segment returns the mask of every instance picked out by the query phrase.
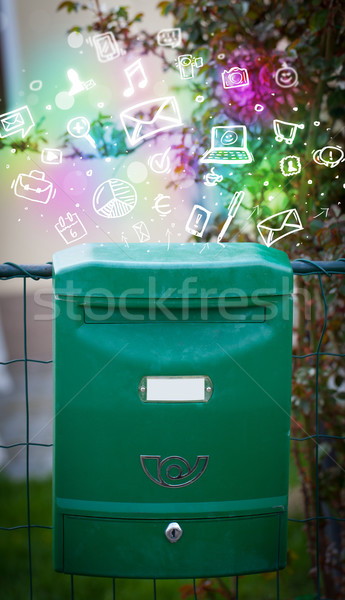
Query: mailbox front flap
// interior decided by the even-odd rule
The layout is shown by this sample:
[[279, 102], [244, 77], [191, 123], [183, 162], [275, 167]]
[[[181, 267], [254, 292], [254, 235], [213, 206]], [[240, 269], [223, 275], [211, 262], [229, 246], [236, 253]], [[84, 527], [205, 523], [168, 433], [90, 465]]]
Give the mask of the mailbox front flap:
[[113, 243], [105, 244], [94, 244], [78, 245], [56, 253], [53, 257], [53, 268], [55, 283], [55, 293], [61, 297], [79, 297], [92, 296], [120, 298], [125, 292], [126, 298], [152, 299], [164, 296], [172, 299], [191, 298], [248, 297], [254, 293], [258, 296], [278, 296], [291, 294], [293, 284], [293, 275], [291, 265], [285, 252], [254, 243], [208, 244], [201, 253], [202, 247], [199, 243], [170, 244], [169, 250], [166, 244], [132, 244], [128, 246]]

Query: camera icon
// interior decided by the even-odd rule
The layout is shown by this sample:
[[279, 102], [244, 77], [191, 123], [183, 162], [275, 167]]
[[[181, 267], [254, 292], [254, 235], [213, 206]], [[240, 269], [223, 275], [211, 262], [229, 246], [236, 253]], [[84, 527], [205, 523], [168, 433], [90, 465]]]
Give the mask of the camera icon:
[[194, 57], [190, 54], [186, 54], [184, 55], [180, 55], [177, 60], [177, 67], [179, 68], [180, 74], [181, 79], [186, 79], [193, 78], [195, 74], [194, 68], [195, 70], [203, 66], [203, 60], [200, 56], [199, 58]]
[[249, 79], [248, 72], [246, 68], [233, 67], [229, 70], [224, 70], [222, 74], [222, 80], [224, 89], [236, 88], [238, 87], [245, 86], [249, 85]]

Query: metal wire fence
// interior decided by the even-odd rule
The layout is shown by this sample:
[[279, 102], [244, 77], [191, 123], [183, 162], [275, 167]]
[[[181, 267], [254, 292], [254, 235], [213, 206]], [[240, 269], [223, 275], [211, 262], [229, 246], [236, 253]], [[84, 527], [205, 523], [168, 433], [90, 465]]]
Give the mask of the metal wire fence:
[[[296, 276], [304, 278], [313, 275], [317, 276], [322, 300], [324, 316], [321, 334], [318, 341], [316, 350], [307, 354], [294, 355], [294, 359], [304, 360], [315, 357], [315, 391], [314, 395], [315, 433], [301, 437], [291, 437], [291, 441], [299, 444], [308, 443], [311, 439], [314, 443], [315, 456], [314, 487], [315, 495], [314, 499], [315, 514], [305, 519], [289, 518], [289, 521], [302, 525], [315, 526], [315, 554], [316, 572], [314, 578], [316, 586], [316, 596], [304, 596], [309, 599], [323, 600], [322, 581], [320, 564], [326, 558], [321, 555], [320, 538], [320, 530], [323, 521], [345, 522], [345, 518], [332, 515], [323, 515], [320, 509], [320, 495], [319, 466], [322, 441], [345, 440], [345, 436], [325, 433], [320, 429], [319, 400], [320, 359], [325, 356], [344, 358], [345, 354], [341, 353], [322, 352], [322, 346], [327, 329], [328, 317], [328, 305], [323, 280], [324, 276], [328, 278], [337, 275], [345, 275], [345, 258], [334, 261], [315, 262], [305, 259], [301, 259], [292, 262], [293, 271]], [[47, 448], [52, 447], [52, 443], [41, 443], [33, 442], [30, 435], [29, 382], [28, 366], [32, 363], [36, 363], [48, 365], [53, 362], [30, 358], [28, 354], [28, 322], [27, 299], [27, 280], [52, 279], [52, 267], [50, 263], [43, 265], [19, 265], [9, 262], [0, 265], [0, 280], [8, 280], [16, 278], [22, 279], [23, 287], [23, 311], [22, 315], [24, 335], [23, 344], [23, 357], [12, 360], [0, 362], [3, 367], [17, 363], [22, 363], [24, 367], [25, 421], [25, 437], [23, 441], [12, 444], [1, 444], [0, 448], [7, 450], [17, 447], [25, 449], [26, 523], [9, 527], [2, 523], [0, 529], [1, 535], [10, 535], [14, 530], [23, 529], [27, 530], [27, 557], [28, 581], [27, 598], [32, 600], [35, 596], [32, 559], [33, 555], [32, 540], [32, 530], [37, 529], [46, 529], [51, 530], [53, 527], [34, 523], [32, 519], [32, 509], [30, 495], [30, 449], [35, 446]], [[224, 597], [240, 600], [240, 577], [234, 577], [233, 595], [224, 593]], [[70, 599], [75, 600], [75, 575], [61, 575], [61, 577], [70, 577]], [[280, 589], [280, 573], [277, 569], [276, 575], [275, 594], [276, 600], [282, 600]], [[193, 580], [190, 587], [194, 600], [198, 598], [198, 589], [197, 581]], [[110, 582], [112, 600], [118, 597], [116, 593], [116, 581], [113, 577]], [[157, 589], [156, 580], [152, 581], [152, 597], [156, 600], [157, 596]], [[336, 600], [331, 597], [326, 600]]]

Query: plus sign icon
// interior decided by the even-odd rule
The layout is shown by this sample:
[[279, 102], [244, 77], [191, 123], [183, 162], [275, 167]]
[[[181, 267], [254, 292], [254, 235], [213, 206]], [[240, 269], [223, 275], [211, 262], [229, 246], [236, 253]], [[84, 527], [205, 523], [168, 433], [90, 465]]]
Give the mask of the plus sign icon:
[[67, 125], [67, 130], [70, 135], [76, 138], [80, 138], [85, 137], [89, 142], [93, 148], [96, 148], [96, 144], [93, 138], [89, 134], [90, 128], [90, 124], [87, 118], [80, 116], [81, 117], [76, 117], [70, 120]]

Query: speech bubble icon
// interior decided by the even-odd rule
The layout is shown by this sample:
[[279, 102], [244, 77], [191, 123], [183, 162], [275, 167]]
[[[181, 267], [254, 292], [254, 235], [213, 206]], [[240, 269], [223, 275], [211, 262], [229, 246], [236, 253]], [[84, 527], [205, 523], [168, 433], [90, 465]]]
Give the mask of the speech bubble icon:
[[343, 150], [339, 147], [329, 146], [325, 146], [325, 147], [316, 151], [313, 151], [313, 160], [318, 164], [323, 165], [327, 167], [333, 168], [337, 166], [344, 158], [344, 154]]
[[161, 29], [157, 35], [157, 41], [158, 45], [163, 46], [171, 46], [173, 49], [180, 45], [182, 40], [181, 35], [181, 28], [171, 28], [169, 29]]
[[14, 110], [1, 115], [0, 116], [0, 138], [5, 138], [16, 134], [21, 132], [21, 137], [24, 138], [35, 124], [29, 109], [26, 105], [22, 107]]

